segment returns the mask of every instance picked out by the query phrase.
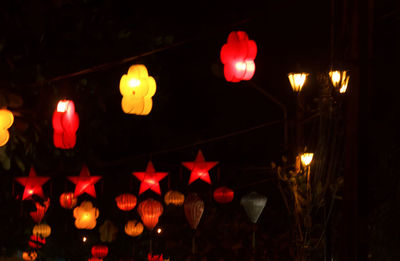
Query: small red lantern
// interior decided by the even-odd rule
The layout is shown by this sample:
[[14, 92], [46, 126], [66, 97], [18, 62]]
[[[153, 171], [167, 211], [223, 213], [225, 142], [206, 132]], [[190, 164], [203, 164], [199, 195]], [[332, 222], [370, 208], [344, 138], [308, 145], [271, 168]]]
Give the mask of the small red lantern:
[[60, 204], [63, 208], [70, 209], [71, 209], [75, 207], [77, 203], [77, 196], [76, 198], [73, 192], [65, 192], [60, 195]]
[[158, 222], [159, 218], [163, 212], [163, 205], [158, 201], [150, 198], [146, 200], [141, 202], [138, 206], [137, 210], [139, 214], [140, 215], [144, 225], [150, 230], [151, 230], [155, 227]]
[[253, 77], [255, 70], [255, 65], [254, 60], [256, 56], [257, 52], [257, 48], [256, 44], [253, 40], [249, 40], [247, 33], [243, 31], [234, 31], [229, 34], [228, 38], [227, 43], [223, 45], [220, 54], [221, 61], [224, 65], [224, 73], [225, 79], [229, 82], [239, 82], [242, 80], [249, 80]]
[[115, 198], [118, 208], [123, 211], [129, 211], [133, 209], [136, 206], [137, 200], [136, 196], [132, 194], [126, 193], [124, 194], [122, 194]]
[[104, 245], [96, 245], [92, 247], [91, 252], [94, 257], [99, 258], [103, 258], [107, 256], [108, 254], [108, 247]]
[[91, 257], [87, 260], [90, 261], [103, 261], [103, 259], [95, 257]]
[[148, 256], [148, 261], [163, 261], [163, 257], [162, 253], [161, 255], [153, 255], [149, 253]]
[[36, 248], [34, 249], [42, 248], [42, 246], [46, 244], [46, 242], [45, 238], [41, 238], [40, 236], [35, 235], [31, 235], [30, 239], [28, 243], [31, 248]]
[[223, 204], [224, 204], [228, 203], [232, 201], [234, 197], [234, 191], [224, 186], [219, 188], [218, 188], [214, 191], [213, 196], [216, 202]]
[[58, 148], [65, 149], [70, 149], [74, 147], [76, 143], [76, 132], [79, 126], [79, 119], [78, 115], [75, 111], [75, 106], [73, 101], [69, 100], [60, 100], [58, 103], [57, 108], [54, 112], [52, 121], [54, 130], [53, 138], [54, 146]]

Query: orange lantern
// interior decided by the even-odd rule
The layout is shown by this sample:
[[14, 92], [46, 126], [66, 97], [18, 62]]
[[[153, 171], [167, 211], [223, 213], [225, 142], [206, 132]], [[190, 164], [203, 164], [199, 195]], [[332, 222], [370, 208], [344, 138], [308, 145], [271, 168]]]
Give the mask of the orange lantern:
[[67, 209], [71, 209], [76, 206], [77, 202], [77, 198], [73, 192], [66, 192], [61, 194], [59, 200], [62, 207]]
[[172, 204], [178, 206], [179, 206], [183, 205], [184, 201], [185, 198], [183, 194], [178, 191], [171, 190], [167, 192], [164, 197], [164, 202], [165, 200], [166, 205]]
[[254, 60], [256, 56], [257, 52], [257, 48], [256, 44], [253, 40], [249, 40], [247, 33], [243, 31], [234, 31], [229, 34], [228, 38], [227, 43], [223, 45], [220, 54], [221, 61], [224, 65], [224, 73], [225, 79], [229, 82], [239, 82], [242, 80], [249, 80], [253, 77], [255, 70], [255, 65]]
[[134, 194], [124, 193], [126, 194], [122, 194], [115, 198], [118, 208], [124, 211], [129, 211], [131, 210], [136, 206], [137, 200], [136, 196], [132, 195]]
[[144, 225], [150, 230], [151, 230], [155, 227], [158, 222], [160, 216], [162, 215], [163, 211], [163, 205], [158, 201], [151, 198], [149, 198], [139, 204], [137, 210], [139, 214], [140, 215]]
[[76, 207], [73, 212], [73, 216], [75, 217], [75, 226], [79, 229], [93, 229], [96, 225], [96, 219], [98, 218], [99, 214], [99, 210], [93, 206], [91, 202], [89, 201], [83, 201], [80, 206]]
[[234, 191], [224, 186], [219, 188], [218, 188], [214, 191], [213, 196], [216, 202], [223, 204], [228, 203], [232, 201], [234, 197]]
[[148, 115], [151, 111], [153, 102], [152, 99], [156, 91], [156, 83], [153, 77], [149, 76], [147, 69], [144, 65], [138, 64], [140, 65], [134, 65], [129, 68], [128, 74], [124, 74], [121, 78], [120, 83], [120, 92], [123, 96], [121, 104], [122, 108], [125, 113], [131, 114], [144, 115]]
[[8, 142], [9, 138], [9, 132], [8, 130], [12, 125], [14, 121], [14, 117], [11, 111], [4, 109], [0, 109], [0, 147], [5, 145]]
[[97, 258], [103, 258], [107, 256], [108, 254], [108, 247], [104, 245], [95, 245], [97, 246], [93, 246], [91, 250], [92, 255]]
[[38, 224], [33, 227], [32, 233], [33, 235], [37, 235], [43, 238], [47, 238], [51, 233], [51, 227], [47, 224]]
[[69, 100], [60, 100], [58, 103], [57, 108], [54, 112], [52, 122], [54, 130], [53, 138], [54, 146], [58, 148], [65, 149], [70, 149], [74, 147], [76, 143], [76, 132], [79, 126], [79, 119], [78, 115], [75, 111], [75, 106], [73, 101]]
[[143, 233], [144, 228], [143, 224], [140, 222], [136, 220], [131, 220], [127, 222], [125, 226], [125, 233], [130, 236], [134, 237], [138, 236]]
[[41, 238], [40, 236], [35, 235], [31, 235], [30, 239], [28, 243], [31, 248], [36, 248], [34, 249], [42, 248], [42, 246], [46, 244], [46, 242], [45, 238]]
[[37, 253], [34, 251], [30, 251], [32, 252], [23, 252], [22, 255], [22, 259], [26, 261], [32, 261], [36, 260], [37, 256]]

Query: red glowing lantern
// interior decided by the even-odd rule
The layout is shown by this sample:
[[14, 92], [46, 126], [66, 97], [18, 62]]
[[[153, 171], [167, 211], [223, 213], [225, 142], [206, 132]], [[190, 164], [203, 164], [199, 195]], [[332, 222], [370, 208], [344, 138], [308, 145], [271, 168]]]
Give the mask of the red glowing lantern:
[[159, 201], [149, 198], [139, 204], [137, 210], [139, 214], [140, 215], [144, 225], [150, 230], [151, 230], [155, 227], [158, 222], [159, 218], [163, 212], [163, 206]]
[[219, 163], [216, 161], [205, 161], [205, 159], [201, 150], [199, 150], [197, 155], [195, 161], [191, 162], [182, 162], [183, 165], [191, 171], [189, 182], [189, 184], [190, 184], [195, 181], [195, 180], [200, 179], [210, 184], [211, 184], [211, 180], [209, 174], [209, 170]]
[[35, 171], [32, 166], [31, 168], [28, 177], [21, 177], [15, 178], [21, 185], [25, 186], [24, 192], [21, 200], [30, 199], [32, 195], [36, 195], [42, 197], [40, 198], [44, 198], [43, 190], [42, 189], [42, 185], [47, 182], [50, 178], [49, 177], [37, 176]]
[[149, 253], [148, 256], [148, 261], [163, 261], [163, 257], [162, 253], [161, 255], [153, 255]]
[[41, 238], [40, 236], [35, 235], [31, 235], [30, 239], [28, 243], [31, 248], [36, 248], [34, 249], [42, 248], [46, 243], [46, 242], [45, 238]]
[[137, 200], [136, 196], [132, 195], [134, 194], [124, 193], [126, 194], [122, 194], [115, 198], [118, 208], [124, 211], [129, 211], [131, 210], [136, 206]]
[[216, 202], [223, 204], [228, 203], [232, 201], [234, 197], [234, 191], [224, 186], [219, 188], [218, 188], [214, 191], [213, 196]]
[[77, 203], [77, 196], [76, 198], [73, 192], [65, 192], [60, 195], [60, 199], [59, 200], [62, 207], [67, 209], [71, 209], [75, 207]]
[[156, 172], [152, 162], [150, 161], [149, 161], [145, 172], [134, 172], [132, 173], [135, 177], [141, 181], [141, 183], [139, 191], [139, 195], [149, 189], [153, 190], [155, 192], [160, 195], [161, 193], [159, 182], [161, 180], [167, 176], [169, 172]]
[[91, 257], [87, 260], [90, 261], [103, 261], [103, 259], [95, 257]]
[[103, 258], [107, 256], [108, 254], [108, 247], [104, 245], [96, 245], [92, 247], [91, 252], [94, 257], [99, 258]]
[[204, 201], [195, 193], [190, 193], [185, 199], [184, 205], [184, 209], [185, 215], [189, 224], [192, 229], [196, 229], [199, 223], [201, 218], [204, 211]]
[[32, 211], [31, 210], [30, 215], [35, 222], [36, 223], [40, 223], [42, 220], [50, 204], [50, 200], [49, 198], [41, 204], [40, 202], [35, 202], [36, 210], [37, 211]]
[[249, 40], [247, 33], [243, 31], [234, 31], [229, 34], [227, 42], [223, 46], [220, 53], [221, 62], [224, 64], [224, 73], [225, 79], [229, 82], [238, 82], [242, 80], [249, 80], [253, 77], [255, 70], [255, 65], [254, 60], [256, 56], [257, 52], [257, 48], [256, 44], [253, 40]]
[[75, 111], [75, 106], [73, 101], [69, 100], [60, 100], [58, 103], [57, 108], [54, 112], [52, 121], [54, 130], [53, 138], [54, 146], [58, 148], [65, 149], [70, 149], [74, 147], [76, 143], [76, 132], [79, 126], [79, 119], [78, 115]]

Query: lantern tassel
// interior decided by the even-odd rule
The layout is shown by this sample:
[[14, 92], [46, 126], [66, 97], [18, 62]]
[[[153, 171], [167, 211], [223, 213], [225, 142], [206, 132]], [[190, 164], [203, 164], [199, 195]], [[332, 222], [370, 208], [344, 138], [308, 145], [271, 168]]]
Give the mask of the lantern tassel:
[[252, 243], [253, 253], [257, 252], [256, 251], [256, 224], [253, 224], [253, 228], [252, 239]]
[[192, 238], [192, 255], [194, 256], [196, 252], [195, 237], [195, 233]]
[[152, 239], [150, 235], [149, 246], [149, 252], [151, 256], [153, 252], [152, 251]]

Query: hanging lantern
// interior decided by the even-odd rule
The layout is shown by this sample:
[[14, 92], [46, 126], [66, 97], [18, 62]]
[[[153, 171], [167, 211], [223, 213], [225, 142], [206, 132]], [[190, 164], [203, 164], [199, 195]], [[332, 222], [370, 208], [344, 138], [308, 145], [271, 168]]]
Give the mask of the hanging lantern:
[[52, 122], [54, 131], [53, 138], [54, 146], [57, 148], [66, 149], [70, 149], [74, 147], [76, 143], [76, 132], [79, 127], [79, 119], [78, 115], [75, 111], [75, 106], [73, 101], [69, 100], [59, 100], [57, 107], [53, 114]]
[[256, 192], [250, 192], [250, 193], [242, 197], [240, 203], [244, 208], [247, 214], [251, 221], [251, 222], [256, 223], [260, 216], [265, 206], [267, 201], [267, 197]]
[[22, 198], [22, 200], [31, 199], [32, 195], [36, 195], [42, 198], [44, 198], [43, 190], [42, 189], [42, 185], [47, 182], [50, 178], [49, 177], [37, 176], [35, 171], [33, 167], [31, 167], [28, 177], [19, 177], [15, 178], [17, 182], [24, 186], [25, 187], [24, 192]]
[[90, 261], [103, 261], [103, 259], [95, 257], [91, 257], [87, 260]]
[[135, 237], [141, 235], [144, 229], [144, 227], [142, 223], [137, 221], [138, 220], [131, 220], [127, 222], [125, 226], [125, 233], [130, 236]]
[[99, 258], [103, 258], [107, 256], [108, 254], [108, 247], [104, 245], [96, 245], [92, 247], [91, 252], [94, 257]]
[[97, 208], [93, 207], [92, 203], [89, 201], [83, 201], [80, 206], [74, 208], [73, 215], [76, 220], [75, 221], [75, 226], [79, 229], [93, 229], [96, 225], [96, 219], [97, 219], [99, 215], [99, 211]]
[[141, 181], [140, 187], [139, 190], [139, 195], [149, 189], [160, 195], [161, 195], [160, 185], [159, 184], [160, 180], [164, 179], [168, 174], [168, 172], [156, 172], [152, 162], [150, 160], [147, 165], [146, 170], [145, 172], [134, 172], [132, 173], [135, 177]]
[[239, 82], [243, 80], [250, 80], [253, 76], [255, 72], [255, 65], [254, 60], [256, 56], [257, 52], [257, 45], [253, 40], [249, 40], [247, 33], [243, 31], [234, 31], [229, 34], [227, 42], [223, 46], [220, 53], [220, 57], [221, 61], [224, 65], [224, 73], [225, 79], [229, 82]]
[[183, 205], [184, 201], [185, 198], [183, 194], [178, 191], [171, 190], [167, 192], [164, 197], [164, 202], [165, 200], [166, 205], [172, 204], [178, 206], [179, 206]]
[[189, 224], [192, 229], [196, 229], [199, 223], [204, 211], [204, 201], [195, 193], [190, 193], [185, 199], [184, 206], [184, 210], [186, 218]]
[[47, 224], [46, 224], [42, 223], [44, 224], [39, 224], [34, 226], [32, 232], [33, 235], [37, 235], [43, 238], [47, 238], [51, 233], [51, 227]]
[[22, 259], [26, 261], [32, 261], [36, 260], [37, 256], [37, 253], [35, 251], [32, 251], [28, 252], [23, 252], [22, 255]]
[[129, 211], [133, 209], [136, 206], [137, 200], [136, 196], [132, 194], [126, 193], [124, 194], [122, 194], [115, 198], [116, 202], [117, 205], [119, 209], [125, 211]]
[[76, 198], [73, 192], [66, 192], [61, 194], [59, 199], [60, 203], [61, 206], [66, 209], [71, 209], [75, 207], [77, 203], [77, 196]]
[[148, 261], [163, 261], [163, 257], [162, 253], [161, 255], [153, 255], [149, 253], [148, 256]]
[[144, 225], [150, 230], [151, 230], [155, 227], [158, 222], [160, 216], [162, 215], [163, 211], [163, 205], [158, 201], [151, 198], [149, 198], [139, 204], [137, 210], [139, 214], [140, 215]]
[[12, 125], [14, 121], [14, 117], [11, 111], [4, 109], [0, 109], [0, 147], [5, 145], [8, 142], [9, 138], [9, 132], [8, 130]]
[[49, 198], [41, 204], [40, 202], [35, 202], [36, 210], [37, 211], [32, 211], [30, 212], [30, 216], [31, 216], [35, 223], [40, 223], [42, 220], [50, 204], [50, 200]]
[[234, 191], [224, 186], [219, 188], [218, 188], [214, 191], [213, 196], [216, 202], [223, 204], [228, 203], [232, 201], [234, 197]]
[[106, 220], [100, 227], [99, 229], [100, 235], [100, 240], [103, 242], [108, 242], [110, 243], [115, 240], [118, 230], [118, 229], [110, 220]]
[[42, 248], [46, 243], [46, 242], [45, 238], [41, 238], [41, 237], [36, 235], [32, 235], [31, 234], [30, 239], [28, 243], [30, 247], [35, 249]]
[[146, 66], [139, 64], [141, 65], [133, 65], [128, 69], [128, 74], [124, 74], [121, 78], [120, 83], [120, 92], [123, 96], [121, 104], [123, 111], [128, 114], [147, 115], [149, 114], [152, 108], [153, 103], [152, 98], [156, 91], [156, 83], [153, 77], [149, 76]]
[[300, 92], [309, 74], [307, 73], [289, 73], [288, 76], [292, 89], [296, 92]]
[[219, 163], [216, 161], [205, 161], [205, 159], [201, 150], [199, 150], [195, 159], [195, 161], [191, 162], [182, 162], [183, 165], [191, 171], [189, 182], [189, 184], [190, 184], [195, 181], [195, 180], [200, 179], [210, 184], [211, 184], [211, 180], [209, 174], [209, 170]]
[[346, 92], [350, 76], [347, 73], [347, 71], [342, 71], [336, 70], [334, 71], [330, 71], [329, 73], [330, 79], [331, 77], [332, 85], [336, 88], [338, 88], [340, 93], [344, 93]]

